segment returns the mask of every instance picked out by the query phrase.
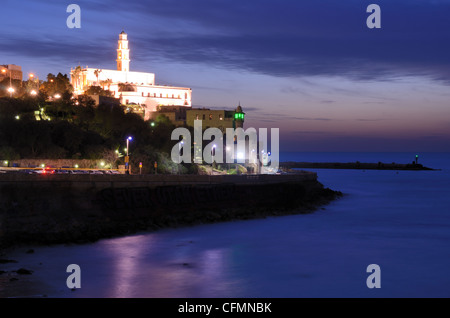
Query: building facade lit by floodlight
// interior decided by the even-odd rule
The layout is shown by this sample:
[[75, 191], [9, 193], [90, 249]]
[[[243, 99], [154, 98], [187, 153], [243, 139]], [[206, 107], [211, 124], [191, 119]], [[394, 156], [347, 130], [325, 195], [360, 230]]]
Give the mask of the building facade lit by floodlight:
[[106, 90], [110, 91], [114, 97], [119, 99], [121, 104], [126, 105], [133, 105], [140, 106], [143, 110], [145, 120], [150, 119], [150, 113], [156, 111], [158, 107], [172, 106], [191, 107], [192, 103], [192, 92], [191, 88], [159, 85], [156, 84], [154, 73], [136, 72], [130, 71], [130, 50], [127, 35], [123, 30], [119, 35], [117, 51], [117, 70], [112, 70], [77, 66], [71, 69], [71, 83], [74, 88], [74, 95], [82, 95], [91, 86], [99, 86]]

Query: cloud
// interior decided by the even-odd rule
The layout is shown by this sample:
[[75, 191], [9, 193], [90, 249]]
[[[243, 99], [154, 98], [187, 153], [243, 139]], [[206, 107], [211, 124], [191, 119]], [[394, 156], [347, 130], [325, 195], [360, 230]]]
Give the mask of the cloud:
[[[123, 26], [129, 34], [133, 49], [132, 58], [136, 61], [150, 61], [169, 60], [182, 63], [202, 64], [211, 67], [251, 72], [279, 77], [328, 76], [343, 76], [355, 80], [374, 81], [387, 81], [406, 76], [425, 76], [437, 81], [450, 82], [450, 1], [444, 1], [378, 0], [382, 13], [382, 29], [369, 30], [365, 24], [367, 2], [356, 0], [339, 1], [331, 0], [309, 0], [295, 1], [251, 0], [241, 1], [219, 0], [155, 0], [145, 1], [131, 0], [120, 2], [109, 0], [80, 1], [84, 32], [74, 43], [74, 37], [66, 37], [51, 24], [40, 26], [39, 31], [33, 32], [33, 25], [28, 25], [25, 13], [22, 27], [31, 30], [19, 36], [5, 32], [2, 47], [6, 51], [16, 55], [53, 58], [97, 64], [115, 59], [115, 41], [111, 41]], [[103, 36], [107, 25], [115, 35], [107, 39]], [[291, 88], [283, 88], [292, 93], [308, 93]], [[57, 5], [59, 1], [51, 0], [47, 4]], [[66, 15], [63, 9], [62, 18]]]
[[[150, 32], [142, 36], [140, 45], [156, 54], [170, 59], [191, 63], [202, 63], [217, 67], [239, 69], [273, 76], [290, 77], [318, 75], [327, 76], [343, 76], [360, 80], [388, 80], [403, 76], [426, 76], [438, 81], [448, 81], [450, 77], [450, 22], [448, 16], [450, 6], [448, 2], [431, 3], [426, 1], [419, 2], [399, 1], [393, 3], [380, 1], [383, 12], [383, 27], [379, 30], [369, 30], [365, 25], [365, 5], [352, 0], [345, 4], [332, 1], [298, 1], [281, 1], [274, 5], [273, 1], [259, 1], [257, 6], [251, 1], [196, 1], [170, 9], [173, 1], [156, 5], [152, 13], [160, 17], [189, 21], [210, 31], [205, 33], [187, 30], [183, 33], [165, 34], [161, 37]], [[297, 92], [288, 87], [286, 91]]]

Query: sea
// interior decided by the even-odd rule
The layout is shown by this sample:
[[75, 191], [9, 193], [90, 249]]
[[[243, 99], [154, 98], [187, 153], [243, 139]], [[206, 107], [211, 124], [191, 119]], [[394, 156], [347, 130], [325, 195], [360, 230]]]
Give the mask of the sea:
[[[32, 270], [32, 275], [26, 275], [7, 287], [0, 285], [0, 297], [116, 298], [446, 298], [450, 296], [450, 153], [297, 153], [280, 153], [281, 161], [328, 162], [359, 162], [410, 163], [419, 155], [418, 162], [436, 170], [428, 171], [304, 169], [317, 172], [319, 181], [326, 187], [343, 192], [343, 197], [319, 209], [313, 213], [229, 222], [147, 232], [80, 245], [32, 246], [11, 251], [1, 257], [19, 262], [0, 265], [2, 271], [24, 268]], [[72, 272], [66, 269], [71, 264], [78, 264], [80, 288], [69, 288], [68, 281]]]

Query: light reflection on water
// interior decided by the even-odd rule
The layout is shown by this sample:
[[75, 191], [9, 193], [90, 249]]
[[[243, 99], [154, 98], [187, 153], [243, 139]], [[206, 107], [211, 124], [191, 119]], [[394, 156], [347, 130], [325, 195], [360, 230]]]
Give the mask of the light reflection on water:
[[168, 231], [163, 233], [154, 233], [100, 241], [92, 245], [86, 246], [70, 247], [72, 248], [84, 248], [84, 257], [94, 259], [91, 265], [86, 265], [86, 269], [83, 273], [83, 287], [70, 295], [77, 297], [97, 297], [120, 298], [147, 297], [210, 297], [217, 294], [229, 294], [236, 290], [233, 280], [229, 276], [230, 256], [230, 249], [209, 247], [205, 248], [197, 248], [197, 242], [190, 240], [179, 240], [175, 237], [170, 237], [176, 232]]
[[[198, 226], [105, 240], [92, 244], [77, 246], [35, 247], [35, 254], [25, 254], [22, 250], [13, 253], [7, 257], [20, 260], [20, 266], [36, 271], [29, 279], [32, 286], [9, 296], [37, 294], [36, 290], [51, 297], [293, 297], [449, 297], [450, 274], [450, 255], [447, 250], [450, 243], [450, 171], [376, 171], [320, 170], [318, 176], [325, 186], [343, 191], [347, 196], [312, 214], [281, 217]], [[82, 271], [82, 289], [72, 292], [65, 287], [67, 264], [80, 264]], [[365, 286], [367, 264], [380, 264], [382, 271], [382, 289], [375, 291]], [[0, 269], [13, 269], [16, 264], [7, 264]], [[7, 291], [0, 289], [0, 296], [4, 296]]]

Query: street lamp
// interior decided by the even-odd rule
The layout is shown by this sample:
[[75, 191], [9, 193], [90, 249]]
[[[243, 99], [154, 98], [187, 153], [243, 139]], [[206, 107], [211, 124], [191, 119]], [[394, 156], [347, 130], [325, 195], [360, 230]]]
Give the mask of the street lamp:
[[[10, 82], [10, 86], [8, 90], [10, 93], [10, 97], [12, 97], [12, 92], [14, 92], [14, 89], [12, 87], [11, 72], [10, 70], [9, 78]], [[2, 74], [3, 73], [5, 74], [7, 71], [4, 67], [2, 70]]]
[[129, 136], [126, 141], [127, 141], [127, 145], [126, 152], [127, 154], [125, 162], [126, 164], [126, 168], [127, 174], [130, 174], [129, 169], [130, 171], [129, 160], [129, 142], [133, 140], [134, 139], [130, 136]]
[[212, 148], [211, 155], [212, 153], [212, 164], [214, 162], [215, 150], [217, 146], [216, 145], [215, 143]]
[[132, 141], [133, 139], [131, 136], [127, 138], [127, 149], [126, 147], [127, 151], [126, 149], [127, 153], [127, 157], [129, 154], [129, 141]]
[[33, 90], [29, 93], [33, 96], [36, 96], [37, 94], [38, 93], [34, 90]]
[[8, 89], [9, 94], [10, 92], [10, 96], [11, 98], [14, 91], [15, 91], [14, 88], [10, 87]]
[[215, 150], [217, 146], [215, 145], [217, 144], [214, 144], [211, 150], [212, 161], [211, 168], [211, 174], [212, 174], [214, 166], [214, 162]]

